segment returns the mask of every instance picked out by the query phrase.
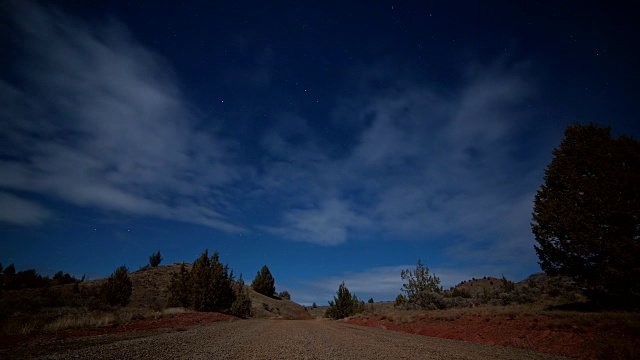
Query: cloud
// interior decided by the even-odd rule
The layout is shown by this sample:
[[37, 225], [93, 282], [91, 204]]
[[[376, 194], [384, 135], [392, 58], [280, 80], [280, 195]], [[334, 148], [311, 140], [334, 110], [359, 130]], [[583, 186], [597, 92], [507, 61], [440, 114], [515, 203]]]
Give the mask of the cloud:
[[79, 206], [94, 207], [139, 215], [149, 215], [201, 224], [226, 231], [243, 231], [242, 227], [232, 223], [223, 212], [229, 200], [220, 189], [232, 185], [241, 178], [244, 171], [237, 163], [233, 145], [216, 135], [215, 129], [203, 127], [195, 110], [183, 97], [167, 63], [159, 56], [133, 39], [124, 26], [113, 19], [94, 26], [28, 2], [19, 2], [12, 7], [12, 19], [21, 39], [21, 66], [18, 83], [0, 82], [0, 114], [7, 119], [7, 130], [3, 135], [4, 144], [0, 149], [0, 186], [8, 191], [15, 190], [37, 193], [64, 200]]
[[354, 141], [342, 144], [345, 149], [339, 156], [332, 156], [334, 150], [320, 134], [307, 132], [306, 142], [296, 143], [282, 139], [274, 146], [274, 135], [269, 138], [267, 151], [282, 159], [265, 174], [267, 191], [287, 194], [298, 201], [282, 214], [279, 225], [266, 228], [275, 233], [292, 239], [328, 245], [339, 244], [367, 233], [383, 234], [387, 237], [418, 238], [429, 240], [460, 239], [473, 250], [473, 246], [486, 246], [487, 242], [502, 242], [503, 250], [530, 246], [529, 220], [532, 204], [532, 192], [538, 185], [537, 173], [543, 168], [537, 157], [525, 158], [515, 155], [523, 153], [524, 141], [532, 119], [522, 110], [533, 91], [527, 80], [526, 66], [498, 62], [484, 67], [475, 67], [457, 91], [444, 94], [426, 84], [410, 83], [403, 80], [389, 91], [360, 89], [360, 93], [349, 100], [341, 99], [341, 110], [334, 113], [334, 132], [346, 131]]
[[[297, 284], [287, 284], [287, 288], [291, 290], [295, 301], [305, 305], [310, 305], [315, 302], [320, 305], [324, 305], [335, 296], [339, 285], [343, 282], [352, 294], [355, 293], [360, 299], [365, 301], [371, 297], [378, 301], [393, 301], [401, 291], [403, 282], [400, 275], [402, 270], [408, 269], [415, 270], [416, 264], [386, 266], [369, 268], [358, 272], [348, 272], [335, 276], [323, 277], [304, 281]], [[494, 268], [490, 269], [486, 266], [479, 266], [474, 268], [466, 267], [453, 268], [444, 266], [436, 267], [428, 266], [430, 274], [438, 276], [444, 289], [449, 289], [464, 280], [489, 274], [493, 276], [499, 275], [504, 268]]]
[[49, 218], [51, 215], [50, 211], [46, 209], [34, 202], [26, 200], [5, 192], [0, 192], [0, 221], [20, 225], [38, 225]]

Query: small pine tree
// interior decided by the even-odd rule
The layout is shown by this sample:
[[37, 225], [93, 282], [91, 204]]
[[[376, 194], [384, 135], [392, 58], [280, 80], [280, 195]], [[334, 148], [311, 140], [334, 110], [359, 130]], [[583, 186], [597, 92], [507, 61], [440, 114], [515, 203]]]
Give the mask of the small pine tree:
[[273, 277], [267, 265], [264, 265], [260, 271], [257, 274], [251, 285], [252, 288], [257, 292], [270, 297], [274, 296], [275, 290], [275, 282]]
[[326, 317], [334, 319], [340, 319], [351, 316], [364, 310], [364, 302], [358, 300], [357, 296], [355, 294], [351, 294], [343, 282], [339, 287], [336, 298], [334, 295], [334, 301], [329, 301], [329, 306], [325, 314]]
[[128, 269], [123, 265], [116, 269], [102, 286], [101, 291], [103, 297], [110, 306], [120, 305], [125, 306], [128, 304], [132, 293], [132, 283], [128, 276]]
[[252, 314], [252, 304], [249, 293], [242, 278], [241, 274], [234, 287], [235, 299], [232, 305], [230, 310], [231, 314], [244, 318], [250, 317]]
[[370, 298], [368, 301], [368, 303], [373, 304], [374, 302], [373, 298]]
[[162, 257], [159, 250], [158, 251], [152, 254], [149, 258], [149, 265], [152, 267], [158, 267], [162, 260]]
[[313, 301], [312, 308], [315, 309], [317, 308], [317, 304], [314, 302]]

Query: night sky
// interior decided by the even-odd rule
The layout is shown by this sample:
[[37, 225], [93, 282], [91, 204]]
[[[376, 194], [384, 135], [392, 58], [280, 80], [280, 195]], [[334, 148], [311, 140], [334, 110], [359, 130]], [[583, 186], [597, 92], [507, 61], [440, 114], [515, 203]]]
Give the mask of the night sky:
[[220, 251], [221, 260], [250, 282], [265, 263], [276, 278], [277, 291], [288, 290], [295, 302], [326, 304], [342, 281], [362, 299], [393, 300], [401, 288], [400, 269], [414, 268], [419, 258], [440, 278], [445, 289], [471, 277], [504, 276], [517, 281], [539, 271], [530, 224], [534, 196], [567, 124], [592, 122], [613, 127], [613, 134], [640, 135], [639, 7], [605, 3], [512, 1], [368, 2], [296, 2], [186, 1], [15, 1], [0, 1], [0, 263], [51, 275], [59, 270], [92, 279], [104, 277], [124, 263], [132, 272], [145, 265], [153, 251], [161, 250], [164, 264], [193, 261], [205, 249]]

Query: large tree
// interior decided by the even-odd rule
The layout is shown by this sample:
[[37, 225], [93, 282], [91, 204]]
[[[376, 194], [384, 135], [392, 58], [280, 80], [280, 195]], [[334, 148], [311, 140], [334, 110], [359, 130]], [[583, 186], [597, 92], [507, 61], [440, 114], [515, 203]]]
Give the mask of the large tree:
[[549, 275], [560, 275], [572, 277], [585, 291], [590, 300], [612, 304], [638, 306], [640, 297], [640, 142], [628, 136], [612, 137], [610, 128], [590, 124], [567, 126], [561, 145], [553, 151], [554, 158], [545, 171], [544, 183], [536, 195], [533, 215], [532, 230], [539, 246], [535, 246], [541, 268]]

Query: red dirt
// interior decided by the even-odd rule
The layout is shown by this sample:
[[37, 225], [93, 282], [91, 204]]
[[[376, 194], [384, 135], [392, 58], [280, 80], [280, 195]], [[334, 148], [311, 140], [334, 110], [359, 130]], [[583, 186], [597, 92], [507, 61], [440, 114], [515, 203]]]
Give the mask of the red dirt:
[[164, 328], [181, 329], [197, 325], [205, 325], [211, 323], [223, 321], [233, 321], [238, 318], [232, 316], [213, 312], [199, 312], [197, 313], [188, 313], [175, 315], [168, 317], [156, 319], [148, 319], [138, 320], [123, 324], [114, 324], [97, 328], [83, 329], [72, 329], [60, 331], [53, 333], [43, 333], [32, 335], [21, 335], [9, 336], [0, 338], [0, 347], [13, 345], [24, 342], [39, 341], [54, 339], [64, 339], [88, 336], [152, 330]]
[[[621, 331], [600, 328], [596, 325], [586, 329], [581, 329], [576, 326], [555, 326], [552, 320], [544, 316], [518, 316], [514, 317], [502, 316], [483, 317], [479, 316], [461, 316], [455, 320], [450, 321], [427, 318], [408, 323], [395, 323], [389, 320], [383, 320], [379, 317], [374, 317], [367, 319], [348, 319], [348, 323], [428, 336], [510, 347], [524, 348], [540, 352], [582, 359], [595, 359], [595, 355], [605, 338], [625, 337]], [[637, 343], [638, 339], [631, 340]]]

